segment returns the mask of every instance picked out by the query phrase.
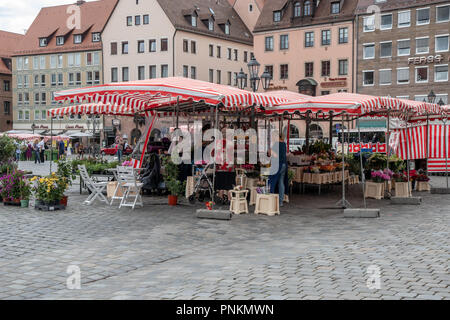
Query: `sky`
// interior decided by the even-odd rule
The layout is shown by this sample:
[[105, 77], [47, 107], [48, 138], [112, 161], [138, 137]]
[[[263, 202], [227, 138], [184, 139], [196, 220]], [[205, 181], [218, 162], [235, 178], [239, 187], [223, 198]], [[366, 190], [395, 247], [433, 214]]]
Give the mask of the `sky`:
[[75, 3], [77, 0], [0, 0], [0, 30], [24, 34], [26, 29], [28, 29], [39, 12], [42, 7], [53, 6], [58, 5]]

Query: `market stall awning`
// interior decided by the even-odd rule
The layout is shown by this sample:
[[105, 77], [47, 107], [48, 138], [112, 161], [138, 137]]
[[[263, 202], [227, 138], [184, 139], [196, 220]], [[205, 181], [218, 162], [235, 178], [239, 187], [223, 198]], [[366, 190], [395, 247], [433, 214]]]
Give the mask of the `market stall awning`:
[[[287, 101], [286, 99], [265, 94], [250, 92], [233, 87], [185, 78], [175, 77], [170, 78], [165, 78], [108, 84], [90, 87], [67, 90], [55, 93], [55, 100], [60, 102], [74, 104], [93, 104], [118, 106], [125, 108], [126, 113], [133, 113], [140, 112], [169, 104], [173, 104], [174, 101], [204, 101], [206, 104], [215, 105], [223, 104], [224, 108], [240, 108], [254, 105], [266, 107], [274, 106]], [[52, 112], [57, 114], [57, 110]]]
[[437, 113], [441, 113], [442, 109], [437, 105], [426, 103], [387, 97], [380, 97], [350, 93], [336, 93], [333, 94], [305, 99], [283, 103], [276, 107], [266, 109], [266, 114], [291, 114], [311, 112], [312, 113], [323, 113], [328, 114], [332, 112], [335, 114], [356, 114], [360, 115], [386, 111], [402, 113], [407, 111], [412, 114]]

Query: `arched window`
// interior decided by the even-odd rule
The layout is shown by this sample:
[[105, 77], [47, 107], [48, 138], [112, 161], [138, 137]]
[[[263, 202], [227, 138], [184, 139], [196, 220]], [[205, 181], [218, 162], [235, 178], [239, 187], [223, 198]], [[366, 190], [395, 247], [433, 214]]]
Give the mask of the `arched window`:
[[299, 130], [296, 125], [291, 124], [290, 127], [290, 133], [289, 135], [290, 139], [296, 139], [300, 138], [300, 135]]
[[312, 14], [311, 1], [305, 1], [304, 6], [304, 16], [310, 16]]
[[300, 17], [301, 15], [301, 6], [300, 2], [296, 2], [294, 5], [294, 17]]
[[311, 124], [310, 127], [310, 137], [314, 139], [323, 139], [323, 131], [321, 127], [319, 125], [315, 124]]

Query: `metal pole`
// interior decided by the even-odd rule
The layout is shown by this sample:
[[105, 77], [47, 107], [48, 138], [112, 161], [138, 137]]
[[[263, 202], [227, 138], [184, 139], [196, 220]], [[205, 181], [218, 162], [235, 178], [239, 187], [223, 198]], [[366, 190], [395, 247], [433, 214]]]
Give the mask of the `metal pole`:
[[428, 177], [429, 171], [429, 114], [427, 114], [427, 118], [426, 135], [426, 174]]
[[[52, 170], [53, 154], [53, 116], [51, 116], [51, 135], [50, 142], [51, 140], [50, 153], [50, 175], [52, 174]], [[45, 152], [43, 153], [45, 154]], [[45, 155], [43, 156], [45, 157]]]
[[445, 150], [446, 168], [446, 182], [447, 190], [449, 187], [449, 182], [448, 163], [448, 140], [447, 129], [448, 115], [446, 115], [446, 117], [444, 121], [444, 130]]
[[176, 113], [176, 129], [179, 129], [179, 97], [177, 97]]
[[346, 199], [345, 188], [345, 128], [344, 130], [345, 126], [344, 115], [342, 118], [343, 134], [342, 154], [342, 204], [344, 208], [346, 208], [345, 203]]
[[390, 148], [390, 143], [389, 145], [390, 137], [390, 114], [388, 110], [387, 117], [387, 126], [386, 141], [387, 149], [386, 147], [387, 157], [387, 167], [385, 168], [389, 169], [390, 165], [389, 166]]
[[330, 112], [330, 117], [329, 121], [330, 119], [329, 128], [329, 145], [330, 143], [331, 147], [333, 147], [332, 145], [333, 129], [333, 112]]
[[364, 208], [367, 208], [367, 206], [365, 194], [365, 178], [363, 165], [362, 154], [362, 150], [361, 135], [359, 119], [358, 120], [358, 133], [359, 145], [360, 159], [361, 177], [363, 193]]
[[406, 139], [406, 145], [407, 163], [407, 194], [409, 198], [410, 190], [410, 167], [409, 163], [410, 157], [409, 150], [409, 137], [408, 126], [409, 116], [407, 111], [406, 114], [406, 135], [405, 133]]

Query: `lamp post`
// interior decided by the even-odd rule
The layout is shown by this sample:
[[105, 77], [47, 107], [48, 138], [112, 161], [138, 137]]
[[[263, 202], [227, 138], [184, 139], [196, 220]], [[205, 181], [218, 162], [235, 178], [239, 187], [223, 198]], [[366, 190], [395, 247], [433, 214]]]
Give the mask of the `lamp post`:
[[32, 126], [31, 126], [33, 134], [34, 134], [36, 128], [36, 124], [33, 122]]
[[[266, 71], [259, 77], [260, 67], [260, 63], [256, 60], [254, 56], [252, 56], [250, 61], [247, 66], [248, 66], [250, 81], [250, 86], [253, 92], [257, 92], [259, 88], [261, 82], [262, 82], [262, 86], [265, 91], [269, 88], [271, 80], [271, 75]], [[242, 68], [237, 77], [238, 87], [243, 90], [247, 85], [247, 74], [244, 73]]]
[[[87, 128], [88, 132], [92, 133], [92, 134], [95, 139], [95, 136], [96, 132], [100, 125], [100, 118], [95, 115], [92, 115], [89, 119], [89, 116], [86, 122], [87, 124]], [[94, 145], [94, 156], [97, 152], [97, 150], [95, 150], [95, 143]], [[92, 129], [91, 127], [92, 125]]]
[[428, 102], [432, 104], [435, 103], [436, 97], [436, 96], [433, 90], [431, 90], [427, 97], [428, 98]]

